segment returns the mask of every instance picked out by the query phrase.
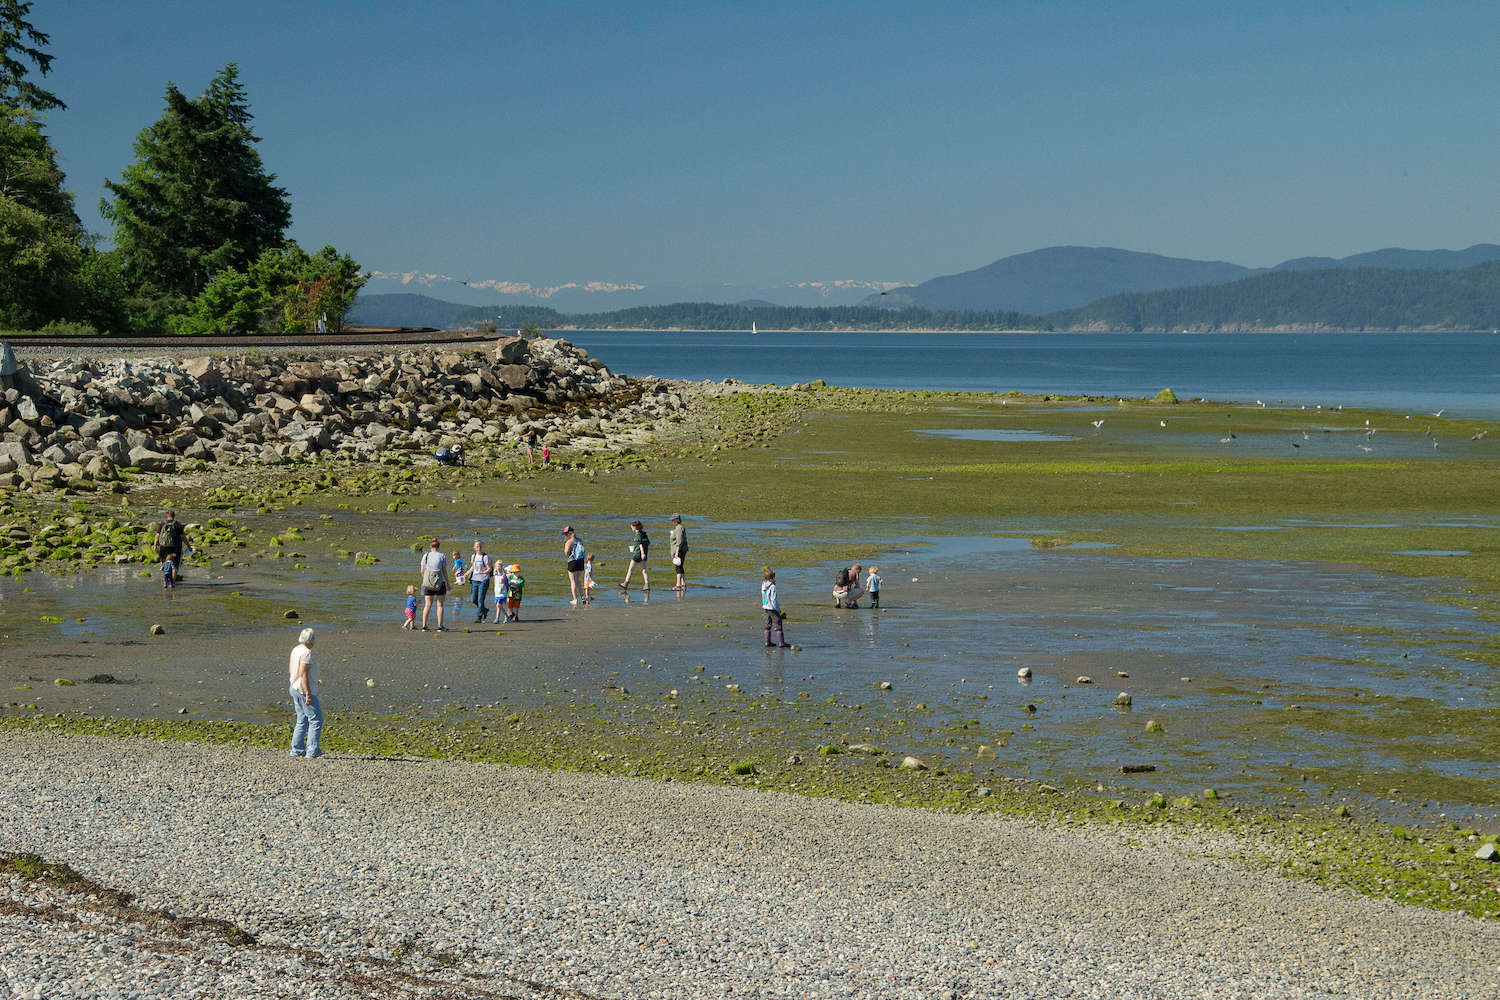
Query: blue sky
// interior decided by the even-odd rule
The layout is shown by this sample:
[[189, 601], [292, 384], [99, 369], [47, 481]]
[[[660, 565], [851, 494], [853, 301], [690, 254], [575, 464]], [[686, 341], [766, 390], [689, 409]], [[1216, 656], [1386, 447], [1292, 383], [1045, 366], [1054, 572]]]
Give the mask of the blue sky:
[[1388, 246], [1455, 248], [1500, 240], [1499, 4], [1489, 3], [1253, 3], [647, 4], [430, 2], [393, 8], [361, 1], [39, 0], [31, 14], [56, 59], [46, 83], [70, 105], [48, 122], [86, 224], [98, 231], [101, 184], [127, 164], [134, 135], [160, 115], [166, 82], [196, 95], [225, 62], [239, 62], [267, 164], [293, 196], [293, 236], [306, 247], [334, 243], [371, 268], [545, 284], [572, 281], [770, 283], [838, 278], [911, 282], [983, 265], [1001, 256], [1055, 244], [1106, 245], [1259, 266], [1302, 255], [1343, 255]]

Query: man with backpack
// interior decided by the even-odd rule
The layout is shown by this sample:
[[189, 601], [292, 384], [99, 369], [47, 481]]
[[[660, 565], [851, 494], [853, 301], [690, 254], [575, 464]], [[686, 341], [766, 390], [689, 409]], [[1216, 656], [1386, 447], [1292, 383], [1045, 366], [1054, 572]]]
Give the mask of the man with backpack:
[[158, 527], [154, 539], [154, 543], [159, 559], [164, 563], [170, 560], [171, 564], [170, 575], [164, 574], [163, 587], [168, 588], [174, 586], [178, 580], [181, 559], [184, 548], [188, 543], [185, 526], [175, 518], [175, 511], [168, 510], [165, 519]]

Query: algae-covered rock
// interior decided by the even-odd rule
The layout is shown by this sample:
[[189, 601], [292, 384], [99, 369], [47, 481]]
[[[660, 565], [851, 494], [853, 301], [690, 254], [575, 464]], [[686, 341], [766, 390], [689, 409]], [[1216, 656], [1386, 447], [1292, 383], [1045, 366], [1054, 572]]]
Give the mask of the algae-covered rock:
[[1172, 389], [1169, 387], [1158, 392], [1153, 398], [1152, 402], [1174, 404], [1178, 403], [1178, 399]]
[[150, 625], [149, 634], [155, 636], [165, 635], [165, 629], [159, 624]]

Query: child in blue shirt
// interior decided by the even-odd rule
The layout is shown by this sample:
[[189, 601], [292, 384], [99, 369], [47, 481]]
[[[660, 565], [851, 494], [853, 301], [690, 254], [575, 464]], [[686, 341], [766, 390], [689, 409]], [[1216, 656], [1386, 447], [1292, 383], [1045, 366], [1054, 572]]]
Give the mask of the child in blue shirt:
[[411, 630], [415, 628], [415, 620], [417, 605], [416, 587], [409, 584], [406, 590], [405, 620], [402, 627], [407, 630]]
[[866, 591], [870, 599], [870, 608], [879, 609], [881, 579], [878, 574], [878, 567], [873, 565], [869, 569], [866, 579]]

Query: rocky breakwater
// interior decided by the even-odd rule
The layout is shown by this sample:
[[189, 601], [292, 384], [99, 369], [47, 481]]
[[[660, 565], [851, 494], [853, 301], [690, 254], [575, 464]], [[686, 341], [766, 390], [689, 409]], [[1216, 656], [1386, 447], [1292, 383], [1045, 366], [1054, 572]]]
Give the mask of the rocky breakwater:
[[491, 350], [425, 350], [351, 357], [252, 356], [126, 359], [72, 358], [21, 368], [0, 397], [0, 485], [93, 490], [105, 485], [117, 490], [121, 469], [164, 474], [216, 465], [277, 465], [330, 458], [373, 460], [394, 451], [428, 450], [443, 443], [464, 443], [471, 454], [486, 442], [498, 444], [536, 432], [540, 441], [553, 447], [622, 448], [645, 439], [663, 420], [678, 419], [685, 402], [660, 380], [623, 378], [563, 340], [504, 338]]

